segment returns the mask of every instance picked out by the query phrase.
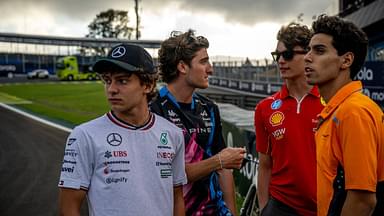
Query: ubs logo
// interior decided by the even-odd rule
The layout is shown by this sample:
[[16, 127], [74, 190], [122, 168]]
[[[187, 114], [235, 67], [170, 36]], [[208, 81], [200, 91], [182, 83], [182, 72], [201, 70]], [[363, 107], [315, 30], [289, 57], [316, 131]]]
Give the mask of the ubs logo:
[[111, 133], [107, 136], [107, 140], [108, 144], [110, 144], [112, 146], [119, 146], [122, 142], [122, 138], [120, 134], [116, 133]]
[[120, 47], [116, 47], [112, 52], [111, 56], [114, 58], [118, 58], [122, 56], [126, 53], [126, 49], [122, 46], [118, 46]]

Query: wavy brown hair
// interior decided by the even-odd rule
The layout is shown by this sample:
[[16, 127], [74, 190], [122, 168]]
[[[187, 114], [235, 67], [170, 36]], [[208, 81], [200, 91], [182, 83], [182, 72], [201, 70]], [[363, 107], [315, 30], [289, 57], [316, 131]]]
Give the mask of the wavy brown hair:
[[172, 32], [170, 37], [161, 43], [161, 47], [158, 52], [159, 60], [159, 68], [160, 74], [162, 81], [168, 83], [174, 80], [178, 75], [177, 65], [181, 60], [185, 63], [190, 66], [191, 60], [196, 56], [196, 52], [203, 48], [208, 48], [209, 44], [208, 40], [202, 36], [195, 36], [195, 32], [191, 29], [184, 33], [175, 31]]
[[292, 50], [295, 46], [299, 46], [306, 50], [307, 50], [310, 40], [312, 36], [312, 32], [307, 26], [292, 22], [293, 23], [290, 23], [286, 26], [282, 26], [277, 35], [277, 40], [282, 42], [288, 50]]

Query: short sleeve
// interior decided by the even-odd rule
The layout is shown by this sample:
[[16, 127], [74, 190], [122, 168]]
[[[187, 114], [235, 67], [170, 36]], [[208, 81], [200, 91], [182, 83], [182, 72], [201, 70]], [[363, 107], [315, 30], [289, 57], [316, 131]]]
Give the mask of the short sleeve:
[[268, 154], [270, 153], [269, 146], [269, 135], [266, 127], [264, 121], [263, 114], [263, 107], [261, 103], [260, 103], [256, 106], [255, 110], [254, 119], [254, 123], [256, 138], [256, 151], [261, 153]]
[[185, 169], [185, 149], [184, 138], [183, 134], [181, 130], [177, 130], [174, 134], [175, 135], [174, 140], [175, 138], [175, 156], [172, 162], [173, 176], [173, 185], [176, 186], [183, 185], [187, 183], [187, 179]]
[[376, 140], [377, 140], [374, 123], [367, 112], [363, 110], [354, 110], [345, 115], [345, 119], [336, 120], [336, 127], [340, 130], [338, 134], [339, 134], [341, 154], [341, 159], [345, 174], [345, 185], [346, 189], [353, 189], [366, 190], [374, 192], [376, 190], [378, 158], [377, 157], [377, 145]]
[[59, 187], [78, 189], [88, 189], [92, 173], [93, 161], [94, 161], [91, 146], [90, 139], [88, 139], [85, 132], [78, 127], [76, 127], [69, 136], [66, 143], [62, 165], [60, 178], [59, 183]]

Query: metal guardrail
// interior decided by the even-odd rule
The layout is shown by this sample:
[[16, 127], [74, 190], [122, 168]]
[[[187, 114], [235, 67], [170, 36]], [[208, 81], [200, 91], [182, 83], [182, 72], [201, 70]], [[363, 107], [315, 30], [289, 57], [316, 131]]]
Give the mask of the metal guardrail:
[[[224, 91], [207, 92], [202, 93], [213, 100], [217, 102], [224, 103], [230, 103], [247, 110], [253, 110], [258, 102], [262, 99], [270, 95], [275, 92], [280, 90], [282, 83], [272, 83], [256, 81], [252, 81], [240, 80], [218, 77], [209, 77], [210, 88], [220, 89]], [[227, 94], [224, 92], [230, 92], [233, 94]]]
[[265, 97], [272, 94], [273, 93], [279, 91], [283, 83], [281, 82], [275, 82], [255, 80], [243, 80], [227, 78], [213, 76], [209, 78], [209, 82], [211, 85], [229, 89], [234, 90], [236, 90], [236, 92], [248, 95], [256, 96], [261, 97]]
[[134, 40], [111, 38], [97, 38], [75, 37], [48, 36], [42, 35], [21, 34], [15, 33], [8, 33], [0, 32], [0, 42], [14, 43], [35, 44], [49, 45], [62, 46], [97, 47], [95, 48], [104, 47], [108, 48], [119, 43], [131, 43], [138, 44], [146, 48], [159, 48], [160, 46], [161, 40]]

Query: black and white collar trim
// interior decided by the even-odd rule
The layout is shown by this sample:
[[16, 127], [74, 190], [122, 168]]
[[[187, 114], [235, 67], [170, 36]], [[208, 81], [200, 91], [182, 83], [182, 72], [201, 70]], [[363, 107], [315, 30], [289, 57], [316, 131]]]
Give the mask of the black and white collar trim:
[[140, 126], [136, 126], [124, 121], [120, 119], [115, 115], [114, 115], [112, 111], [109, 111], [106, 115], [113, 123], [121, 127], [132, 130], [147, 130], [151, 128], [154, 124], [155, 120], [155, 116], [154, 114], [150, 112], [150, 115], [148, 121], [144, 124]]

